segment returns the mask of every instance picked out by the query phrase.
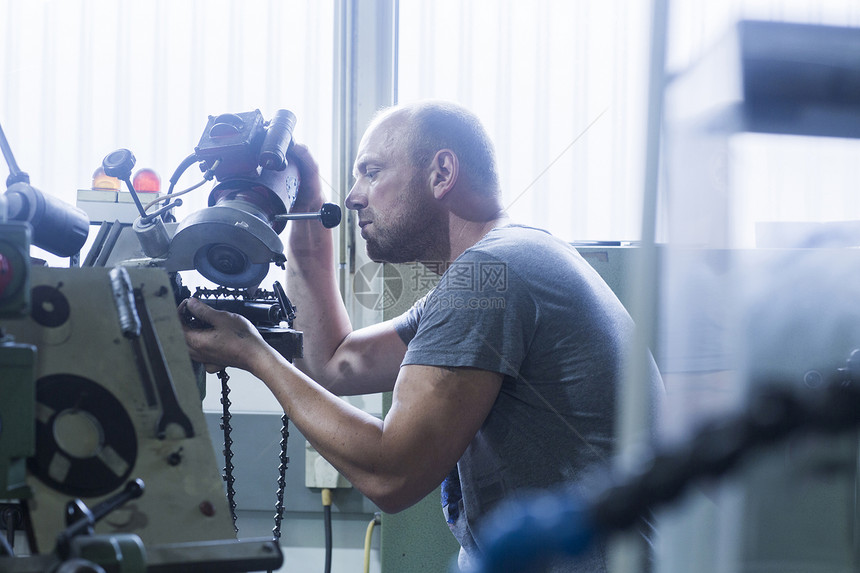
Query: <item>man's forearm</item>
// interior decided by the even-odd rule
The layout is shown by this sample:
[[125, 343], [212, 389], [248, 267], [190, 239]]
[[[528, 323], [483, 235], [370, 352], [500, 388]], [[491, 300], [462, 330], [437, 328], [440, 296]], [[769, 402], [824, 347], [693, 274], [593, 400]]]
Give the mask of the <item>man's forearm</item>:
[[[314, 448], [360, 491], [383, 510], [390, 513], [399, 511], [419, 501], [438, 485], [460, 457], [492, 405], [501, 383], [501, 374], [481, 373], [477, 379], [444, 380], [445, 376], [467, 376], [469, 372], [453, 372], [432, 367], [413, 367], [418, 371], [414, 380], [405, 382], [408, 390], [394, 393], [392, 409], [383, 421], [336, 397], [290, 365], [282, 356], [272, 351], [256, 354], [250, 366], [251, 373], [264, 382], [284, 409], [285, 413]], [[459, 423], [451, 425], [448, 413]]]
[[338, 288], [335, 271], [332, 231], [323, 227], [316, 221], [292, 221], [287, 247], [287, 272], [286, 287], [287, 295], [297, 308], [294, 327], [304, 333], [304, 358], [296, 361], [296, 365], [323, 386], [329, 387], [331, 381], [326, 379], [325, 368], [341, 343], [352, 330], [351, 325]]

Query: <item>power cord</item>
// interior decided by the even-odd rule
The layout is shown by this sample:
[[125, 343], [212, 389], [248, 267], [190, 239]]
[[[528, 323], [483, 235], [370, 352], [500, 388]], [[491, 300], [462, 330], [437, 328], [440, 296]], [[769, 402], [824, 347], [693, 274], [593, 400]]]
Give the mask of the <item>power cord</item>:
[[324, 514], [325, 544], [325, 562], [324, 573], [331, 573], [332, 549], [332, 527], [331, 504], [332, 503], [331, 492], [330, 488], [322, 488], [322, 502]]
[[370, 556], [372, 535], [375, 527], [381, 523], [381, 513], [376, 512], [373, 519], [369, 522], [366, 533], [364, 549], [364, 573], [369, 573], [370, 567]]

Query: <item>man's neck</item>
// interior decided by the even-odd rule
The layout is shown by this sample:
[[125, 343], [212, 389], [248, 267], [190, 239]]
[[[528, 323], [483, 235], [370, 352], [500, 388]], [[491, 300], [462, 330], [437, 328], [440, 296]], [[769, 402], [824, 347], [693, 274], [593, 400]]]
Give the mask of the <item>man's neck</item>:
[[503, 211], [491, 220], [481, 222], [469, 221], [458, 218], [452, 218], [449, 227], [450, 253], [443, 265], [434, 264], [432, 268], [437, 269], [440, 274], [466, 250], [474, 245], [486, 236], [494, 228], [507, 224], [510, 220], [507, 214]]

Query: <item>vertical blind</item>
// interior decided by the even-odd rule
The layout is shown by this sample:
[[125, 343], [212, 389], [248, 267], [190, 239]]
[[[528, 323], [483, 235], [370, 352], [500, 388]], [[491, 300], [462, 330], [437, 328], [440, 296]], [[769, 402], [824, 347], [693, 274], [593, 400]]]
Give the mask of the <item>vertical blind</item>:
[[[0, 94], [0, 121], [20, 167], [29, 173], [34, 187], [74, 204], [77, 189], [90, 187], [92, 174], [106, 154], [118, 148], [130, 148], [138, 160], [137, 167], [150, 167], [160, 174], [164, 187], [177, 165], [195, 148], [209, 116], [259, 109], [267, 120], [281, 107], [293, 111], [298, 119], [294, 137], [313, 148], [326, 180], [330, 181], [331, 149], [333, 2], [266, 0], [7, 0], [0, 5], [0, 73], [4, 79]], [[205, 204], [206, 193], [191, 194], [182, 209], [195, 210]]]
[[[93, 171], [109, 151], [125, 146], [136, 154], [139, 167], [152, 167], [165, 179], [198, 141], [208, 115], [260, 109], [266, 118], [283, 106], [298, 115], [296, 138], [312, 146], [327, 182], [335, 160], [331, 152], [333, 3], [302, 0], [7, 0], [0, 5], [0, 71], [4, 80], [0, 93], [0, 120], [20, 165], [39, 189], [73, 203], [76, 189], [88, 186]], [[510, 0], [399, 0], [398, 99], [448, 98], [477, 111], [496, 142], [506, 204], [516, 220], [546, 228], [568, 240], [637, 240], [640, 235], [650, 3], [625, 0], [538, 0], [529, 3]], [[696, 61], [736, 18], [745, 17], [860, 26], [860, 4], [853, 0], [733, 0], [725, 2], [670, 1], [669, 70], [675, 72]], [[849, 149], [847, 165], [832, 169], [833, 150], [818, 145], [820, 173], [788, 177], [784, 188], [751, 198], [752, 218], [830, 217], [850, 211], [860, 218], [860, 204], [842, 190], [825, 203], [805, 196], [795, 183], [825, 178], [841, 190], [857, 179], [858, 164]], [[187, 209], [198, 208], [206, 193], [190, 197]], [[752, 186], [759, 176], [750, 172]]]
[[478, 113], [496, 144], [505, 204], [515, 220], [543, 227], [568, 240], [637, 240], [641, 221], [641, 183], [643, 177], [648, 46], [650, 22], [649, 3], [623, 0], [595, 1], [544, 0], [526, 3], [507, 0], [400, 0], [398, 98], [402, 103], [431, 97], [457, 101]]

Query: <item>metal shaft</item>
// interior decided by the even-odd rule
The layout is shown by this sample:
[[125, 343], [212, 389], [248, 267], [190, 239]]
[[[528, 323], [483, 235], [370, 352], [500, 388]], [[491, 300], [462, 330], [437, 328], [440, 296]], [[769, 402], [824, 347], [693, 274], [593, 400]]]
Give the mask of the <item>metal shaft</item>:
[[7, 179], [7, 186], [20, 182], [29, 183], [29, 175], [26, 173], [20, 170], [15, 159], [10, 146], [6, 138], [1, 125], [0, 128], [0, 147], [9, 168], [10, 173]]

